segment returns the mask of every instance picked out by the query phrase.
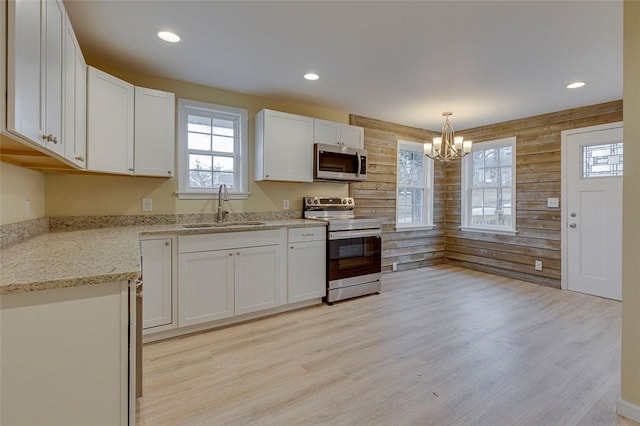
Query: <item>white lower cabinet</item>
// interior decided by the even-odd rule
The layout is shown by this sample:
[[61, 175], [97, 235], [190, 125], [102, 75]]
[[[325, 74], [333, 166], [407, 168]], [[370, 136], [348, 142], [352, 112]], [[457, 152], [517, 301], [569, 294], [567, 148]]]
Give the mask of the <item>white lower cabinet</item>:
[[135, 296], [135, 289], [130, 293], [128, 281], [124, 281], [55, 289], [0, 295], [0, 399], [0, 424], [16, 426], [51, 425], [79, 426], [90, 425], [133, 425], [135, 421], [135, 351], [129, 352], [129, 335], [135, 343], [135, 303], [131, 303], [131, 296]]
[[313, 228], [294, 228], [289, 230], [288, 259], [288, 304], [326, 296], [326, 232], [325, 227], [315, 227]]
[[143, 330], [175, 325], [173, 312], [174, 288], [173, 284], [172, 243], [172, 238], [140, 240], [142, 259], [143, 295]]
[[235, 314], [238, 315], [275, 307], [284, 303], [280, 289], [280, 283], [282, 279], [280, 275], [281, 246], [277, 245], [248, 248], [235, 251]]
[[286, 236], [285, 229], [272, 230], [180, 236], [178, 240], [178, 267], [179, 271], [178, 288], [178, 326], [183, 327], [221, 319], [276, 307], [286, 303], [286, 285], [283, 278], [286, 268], [282, 253]]
[[183, 253], [179, 255], [179, 291], [178, 326], [182, 327], [225, 318], [229, 317], [234, 315], [234, 255], [232, 250], [216, 250], [191, 253]]
[[309, 305], [326, 295], [326, 231], [324, 226], [315, 227], [170, 236], [147, 236], [140, 239], [143, 258], [143, 309], [145, 341], [152, 341], [234, 322], [236, 317], [241, 320], [260, 316], [261, 312], [272, 313], [287, 310], [288, 303], [293, 308]]

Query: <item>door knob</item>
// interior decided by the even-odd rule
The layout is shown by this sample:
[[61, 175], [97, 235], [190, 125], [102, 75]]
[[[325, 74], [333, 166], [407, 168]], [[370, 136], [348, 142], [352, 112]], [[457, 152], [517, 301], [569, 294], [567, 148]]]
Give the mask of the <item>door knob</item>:
[[572, 217], [576, 217], [576, 213], [575, 212], [571, 212], [570, 215]]
[[573, 223], [569, 224], [569, 227], [572, 228], [576, 228], [577, 226], [577, 224], [576, 223]]

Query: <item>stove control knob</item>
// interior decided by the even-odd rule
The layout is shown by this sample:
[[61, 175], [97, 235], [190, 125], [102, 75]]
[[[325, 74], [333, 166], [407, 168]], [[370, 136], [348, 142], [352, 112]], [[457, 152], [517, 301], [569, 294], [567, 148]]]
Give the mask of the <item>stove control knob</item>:
[[343, 204], [346, 204], [347, 202], [346, 198], [345, 200], [344, 198], [342, 201]]
[[353, 204], [353, 200], [351, 199], [349, 199], [348, 202], [349, 204]]
[[318, 204], [319, 203], [318, 199], [314, 199], [314, 204]]
[[306, 204], [311, 204], [312, 202], [310, 198], [308, 198], [304, 201], [306, 201]]

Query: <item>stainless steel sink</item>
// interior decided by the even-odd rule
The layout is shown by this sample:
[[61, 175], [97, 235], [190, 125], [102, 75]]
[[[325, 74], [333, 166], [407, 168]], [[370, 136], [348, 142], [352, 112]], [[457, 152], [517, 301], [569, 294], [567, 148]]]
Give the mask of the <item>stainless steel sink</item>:
[[200, 228], [223, 227], [238, 226], [255, 226], [264, 225], [266, 222], [252, 221], [238, 221], [234, 222], [226, 222], [206, 223], [186, 224], [182, 226], [185, 228], [193, 229]]

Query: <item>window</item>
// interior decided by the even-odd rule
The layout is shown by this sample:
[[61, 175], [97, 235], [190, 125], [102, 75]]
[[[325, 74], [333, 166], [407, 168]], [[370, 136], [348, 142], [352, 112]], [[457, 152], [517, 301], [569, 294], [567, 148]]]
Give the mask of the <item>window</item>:
[[397, 195], [396, 200], [396, 228], [433, 228], [433, 161], [424, 155], [423, 144], [419, 143], [399, 140], [398, 145]]
[[179, 198], [188, 199], [200, 198], [204, 199], [216, 197], [220, 184], [226, 184], [230, 198], [247, 198], [248, 168], [247, 164], [248, 112], [244, 109], [223, 106], [182, 99], [178, 99], [179, 176]]
[[515, 234], [515, 181], [516, 137], [511, 137], [492, 141], [474, 144], [471, 153], [462, 159], [462, 225], [460, 229]]
[[587, 146], [582, 146], [582, 178], [609, 177], [616, 177], [623, 176], [623, 144], [621, 141], [610, 143]]

